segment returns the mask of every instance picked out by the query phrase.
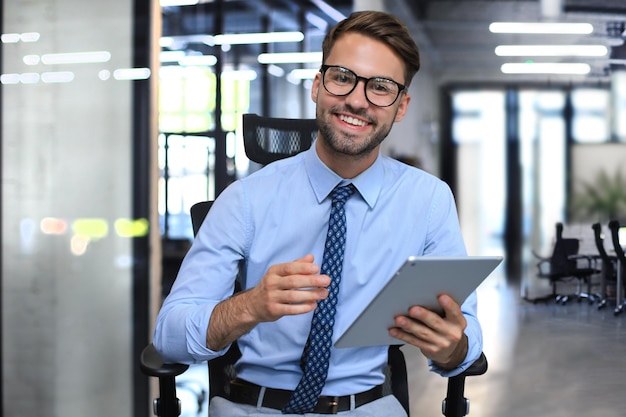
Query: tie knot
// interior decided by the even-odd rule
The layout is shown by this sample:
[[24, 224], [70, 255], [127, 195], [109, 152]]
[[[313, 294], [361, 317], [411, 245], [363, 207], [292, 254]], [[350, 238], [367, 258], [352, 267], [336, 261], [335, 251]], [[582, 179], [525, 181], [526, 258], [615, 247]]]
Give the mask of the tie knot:
[[331, 195], [333, 204], [338, 203], [345, 203], [350, 196], [352, 195], [355, 190], [354, 184], [348, 184], [348, 185], [337, 187], [333, 190]]

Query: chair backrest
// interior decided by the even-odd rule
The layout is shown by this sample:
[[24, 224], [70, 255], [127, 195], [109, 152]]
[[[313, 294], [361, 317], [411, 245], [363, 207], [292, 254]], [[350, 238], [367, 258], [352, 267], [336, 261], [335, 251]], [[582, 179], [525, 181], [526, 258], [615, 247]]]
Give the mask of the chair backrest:
[[591, 226], [594, 232], [594, 238], [595, 244], [601, 259], [605, 262], [609, 262], [609, 257], [604, 246], [604, 237], [602, 233], [602, 227], [600, 223], [595, 223]]
[[614, 262], [615, 258], [612, 259], [607, 252], [604, 243], [604, 237], [602, 233], [602, 227], [600, 223], [595, 223], [591, 226], [594, 232], [594, 238], [597, 250], [601, 259], [602, 271], [604, 275], [605, 279], [615, 279], [616, 270], [616, 266]]
[[574, 238], [561, 238], [555, 242], [555, 243], [552, 255], [550, 259], [550, 271], [552, 275], [559, 274], [564, 276], [568, 275], [577, 268], [577, 260], [570, 258], [574, 255], [578, 254], [579, 244], [579, 240]]
[[616, 220], [611, 220], [608, 225], [611, 233], [611, 238], [613, 245], [614, 250], [616, 255], [621, 262], [625, 262], [626, 260], [625, 254], [620, 242], [619, 237], [620, 222]]
[[316, 138], [318, 130], [316, 119], [296, 119], [263, 117], [252, 113], [242, 115], [244, 146], [246, 154], [250, 160], [263, 165], [291, 156], [308, 149]]

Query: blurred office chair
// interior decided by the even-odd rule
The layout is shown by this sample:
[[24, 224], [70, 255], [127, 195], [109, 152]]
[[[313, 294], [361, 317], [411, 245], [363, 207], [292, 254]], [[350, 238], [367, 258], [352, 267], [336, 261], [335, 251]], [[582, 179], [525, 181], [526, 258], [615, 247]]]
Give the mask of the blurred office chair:
[[[564, 304], [574, 297], [576, 300], [588, 299], [591, 304], [597, 299], [596, 295], [592, 293], [591, 289], [593, 276], [600, 273], [600, 270], [596, 268], [593, 256], [578, 253], [580, 242], [576, 238], [562, 238], [563, 227], [561, 223], [557, 223], [556, 227], [557, 231], [557, 237], [554, 244], [552, 255], [549, 257], [543, 257], [532, 251], [533, 255], [537, 258], [537, 272], [536, 276], [541, 279], [548, 279], [552, 288], [552, 292], [546, 296], [526, 300], [534, 303], [542, 301], [548, 301], [553, 300], [559, 303]], [[559, 283], [568, 282], [576, 280], [576, 291], [572, 294], [561, 294], [557, 292], [557, 287]], [[582, 266], [578, 265], [581, 261], [586, 264]], [[583, 286], [588, 290], [583, 292]]]
[[598, 254], [601, 263], [600, 267], [601, 273], [600, 298], [597, 307], [599, 310], [607, 306], [608, 299], [612, 298], [608, 290], [609, 285], [617, 281], [617, 270], [618, 264], [616, 255], [609, 255], [606, 250], [604, 243], [604, 236], [602, 231], [602, 227], [600, 223], [595, 223], [591, 226], [594, 232], [594, 239]]
[[619, 237], [619, 233], [621, 226], [619, 221], [615, 220], [611, 220], [608, 225], [611, 235], [612, 242], [617, 261], [616, 286], [616, 304], [614, 312], [614, 315], [618, 315], [622, 313], [624, 306], [624, 273], [626, 266], [626, 257], [621, 243]]
[[[317, 135], [317, 126], [315, 119], [290, 119], [268, 118], [246, 113], [243, 117], [243, 128], [244, 144], [247, 156], [253, 161], [263, 165], [296, 154], [309, 148]], [[150, 344], [144, 350], [141, 357], [141, 367], [145, 375], [159, 377], [160, 397], [154, 401], [154, 414], [161, 417], [177, 417], [180, 413], [180, 403], [176, 397], [175, 378], [187, 369], [187, 365], [173, 364], [164, 364], [154, 346]], [[442, 404], [442, 414], [447, 417], [461, 417], [469, 414], [469, 400], [464, 397], [465, 378], [469, 376], [482, 375], [487, 371], [488, 364], [485, 355], [481, 354], [478, 360], [468, 369], [459, 375], [449, 378], [446, 396]], [[389, 348], [387, 375], [385, 386], [386, 393], [393, 393], [409, 415], [409, 397], [406, 364], [400, 345], [394, 345]], [[209, 397], [220, 396], [228, 397], [229, 383], [235, 376], [234, 364], [241, 354], [234, 342], [228, 352], [223, 356], [209, 361]], [[212, 204], [211, 200], [197, 203], [191, 209], [192, 223], [195, 236], [198, 231]], [[240, 289], [236, 286], [235, 291]]]

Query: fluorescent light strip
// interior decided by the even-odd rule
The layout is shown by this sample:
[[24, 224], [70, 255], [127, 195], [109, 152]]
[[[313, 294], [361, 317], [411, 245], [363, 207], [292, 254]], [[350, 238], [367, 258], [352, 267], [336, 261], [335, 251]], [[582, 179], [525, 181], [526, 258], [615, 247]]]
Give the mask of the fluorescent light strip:
[[217, 57], [213, 55], [186, 55], [178, 60], [179, 65], [184, 66], [214, 66], [217, 62]]
[[[266, 33], [253, 33], [231, 34], [222, 34], [211, 36], [213, 45], [225, 45], [248, 44], [274, 43], [291, 42], [301, 42], [304, 38], [304, 34], [301, 32], [270, 32]], [[208, 38], [206, 42], [212, 42]]]
[[502, 73], [509, 74], [548, 74], [571, 75], [584, 75], [589, 73], [591, 69], [589, 64], [581, 63], [506, 63], [501, 66]]
[[234, 70], [228, 71], [228, 70], [221, 73], [221, 80], [232, 80], [251, 81], [256, 79], [257, 75], [256, 71], [252, 70]]
[[65, 71], [61, 72], [45, 72], [41, 74], [41, 80], [45, 83], [65, 83], [70, 82], [74, 80], [74, 73], [69, 71]]
[[95, 51], [93, 52], [65, 53], [43, 55], [41, 58], [42, 63], [50, 65], [61, 64], [73, 64], [96, 63], [108, 62], [111, 58], [110, 52], [106, 51]]
[[507, 33], [530, 34], [591, 34], [593, 31], [593, 25], [586, 23], [553, 23], [531, 22], [495, 22], [490, 24], [489, 29], [491, 33]]
[[177, 62], [182, 59], [186, 56], [184, 51], [161, 51], [159, 54], [159, 58], [160, 62], [164, 63], [171, 62]]
[[113, 72], [114, 79], [119, 80], [142, 80], [150, 78], [151, 72], [149, 68], [124, 68], [122, 69], [118, 69]]
[[262, 64], [274, 64], [297, 63], [321, 63], [322, 59], [322, 52], [303, 52], [299, 53], [263, 53], [258, 56], [258, 62]]
[[22, 42], [35, 42], [39, 40], [40, 38], [40, 33], [36, 32], [25, 32], [20, 35]]
[[199, 3], [199, 0], [160, 0], [160, 3], [161, 7], [174, 6], [180, 6], [195, 5]]
[[269, 64], [267, 68], [267, 72], [272, 75], [276, 77], [283, 77], [285, 73], [284, 69], [276, 65], [272, 64]]
[[609, 51], [607, 47], [603, 45], [500, 45], [495, 48], [495, 54], [498, 56], [588, 56], [597, 57], [606, 56]]
[[0, 41], [3, 43], [16, 43], [20, 41], [25, 42], [35, 42], [39, 40], [40, 34], [36, 32], [26, 32], [21, 34], [17, 33], [8, 33], [0, 35]]
[[10, 74], [4, 74], [0, 75], [0, 83], [5, 84], [18, 84], [20, 81], [20, 74], [12, 73]]
[[21, 37], [21, 35], [17, 33], [5, 33], [0, 36], [0, 40], [4, 43], [16, 43], [20, 41]]
[[315, 78], [315, 76], [319, 71], [319, 69], [295, 69], [290, 72], [290, 77], [301, 80], [311, 79]]
[[40, 56], [38, 55], [25, 55], [23, 58], [24, 65], [25, 64], [31, 66], [38, 65], [41, 60]]
[[20, 82], [23, 84], [35, 84], [39, 82], [40, 78], [40, 74], [36, 73], [23, 73], [21, 74], [20, 75]]

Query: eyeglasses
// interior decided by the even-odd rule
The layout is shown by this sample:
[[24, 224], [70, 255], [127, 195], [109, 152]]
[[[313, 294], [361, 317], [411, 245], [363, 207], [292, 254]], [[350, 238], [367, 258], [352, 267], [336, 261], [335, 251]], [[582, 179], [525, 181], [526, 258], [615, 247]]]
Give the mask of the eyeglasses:
[[353, 92], [361, 79], [364, 83], [364, 90], [366, 99], [372, 104], [379, 107], [388, 107], [395, 103], [401, 92], [405, 90], [406, 86], [389, 79], [378, 77], [367, 78], [359, 76], [351, 70], [341, 66], [329, 65], [322, 65], [320, 71], [322, 74], [322, 83], [327, 92], [335, 96], [346, 96]]

